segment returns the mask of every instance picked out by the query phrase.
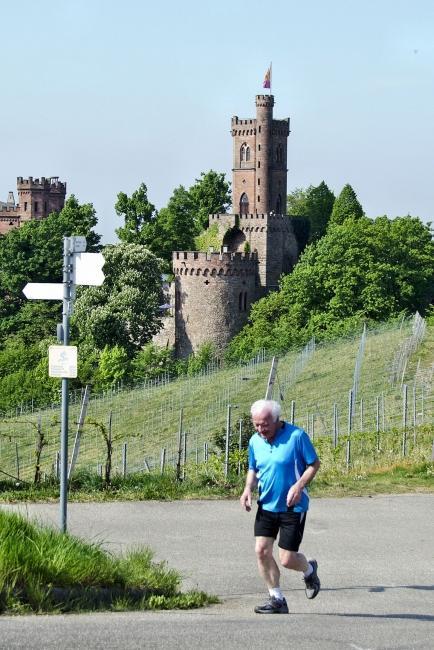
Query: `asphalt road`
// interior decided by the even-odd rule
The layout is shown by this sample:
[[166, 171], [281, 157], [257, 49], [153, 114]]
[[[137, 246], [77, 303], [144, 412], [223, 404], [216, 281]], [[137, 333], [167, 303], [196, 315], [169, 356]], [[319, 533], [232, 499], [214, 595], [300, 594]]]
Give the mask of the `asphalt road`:
[[[69, 505], [69, 531], [88, 539], [102, 541], [105, 547], [115, 553], [138, 544], [147, 544], [155, 550], [157, 559], [167, 560], [169, 565], [181, 571], [184, 577], [184, 588], [197, 588], [219, 595], [223, 601], [221, 605], [184, 612], [155, 612], [44, 616], [0, 617], [0, 649], [28, 648], [34, 650], [121, 649], [158, 648], [251, 649], [343, 650], [434, 650], [434, 495], [420, 494], [368, 498], [318, 499], [313, 502], [308, 517], [302, 551], [318, 560], [322, 589], [315, 601], [307, 601], [299, 574], [284, 571], [281, 582], [291, 611], [289, 615], [263, 616], [253, 614], [253, 607], [267, 596], [257, 572], [253, 548], [253, 513], [243, 513], [236, 501], [139, 502]], [[13, 506], [46, 522], [58, 523], [58, 505]]]

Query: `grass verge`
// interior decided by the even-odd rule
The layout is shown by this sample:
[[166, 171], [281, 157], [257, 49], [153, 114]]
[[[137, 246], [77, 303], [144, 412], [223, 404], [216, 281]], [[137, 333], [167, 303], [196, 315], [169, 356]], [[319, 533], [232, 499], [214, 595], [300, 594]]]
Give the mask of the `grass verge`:
[[147, 548], [136, 548], [121, 557], [114, 557], [102, 549], [100, 545], [88, 543], [68, 534], [62, 534], [48, 527], [32, 523], [17, 514], [0, 511], [0, 613], [36, 613], [101, 610], [191, 609], [218, 602], [217, 598], [203, 592], [193, 591], [183, 593], [179, 591], [181, 577], [175, 570], [167, 568], [165, 563], [152, 562], [152, 552]]
[[[186, 480], [176, 481], [174, 472], [170, 471], [163, 475], [157, 474], [132, 474], [124, 478], [115, 476], [110, 487], [105, 487], [101, 478], [95, 473], [80, 472], [74, 478], [70, 486], [69, 500], [77, 502], [91, 502], [142, 500], [163, 500], [237, 498], [241, 494], [244, 484], [244, 472], [239, 476], [232, 472], [226, 479], [218, 464], [211, 462], [203, 466], [187, 468]], [[347, 471], [344, 467], [328, 466], [322, 467], [310, 489], [311, 494], [316, 497], [331, 497], [362, 496], [376, 494], [414, 492], [434, 492], [434, 462], [430, 461], [401, 460], [388, 465], [384, 465], [355, 467]], [[21, 502], [40, 502], [59, 501], [59, 487], [57, 482], [45, 483], [38, 486], [16, 485], [12, 482], [0, 482], [0, 502], [14, 503]]]

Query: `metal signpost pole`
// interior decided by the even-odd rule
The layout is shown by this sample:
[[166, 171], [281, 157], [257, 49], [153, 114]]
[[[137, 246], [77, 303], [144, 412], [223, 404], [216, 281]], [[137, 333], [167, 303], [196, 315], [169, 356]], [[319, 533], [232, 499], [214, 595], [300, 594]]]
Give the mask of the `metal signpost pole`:
[[[63, 377], [61, 385], [61, 440], [60, 463], [60, 526], [61, 532], [67, 532], [67, 481], [68, 459], [68, 423], [69, 395], [68, 388], [69, 382], [68, 378]], [[69, 324], [71, 293], [71, 242], [69, 237], [64, 237], [64, 244], [63, 275], [63, 300], [62, 323], [62, 344], [66, 347], [69, 343]]]

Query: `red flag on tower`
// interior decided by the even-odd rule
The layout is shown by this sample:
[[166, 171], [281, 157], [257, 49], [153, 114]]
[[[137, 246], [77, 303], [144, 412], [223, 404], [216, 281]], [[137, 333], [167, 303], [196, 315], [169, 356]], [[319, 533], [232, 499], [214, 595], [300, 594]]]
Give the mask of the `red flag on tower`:
[[270, 63], [270, 65], [266, 72], [263, 83], [263, 88], [271, 89], [271, 82], [272, 70], [272, 66]]

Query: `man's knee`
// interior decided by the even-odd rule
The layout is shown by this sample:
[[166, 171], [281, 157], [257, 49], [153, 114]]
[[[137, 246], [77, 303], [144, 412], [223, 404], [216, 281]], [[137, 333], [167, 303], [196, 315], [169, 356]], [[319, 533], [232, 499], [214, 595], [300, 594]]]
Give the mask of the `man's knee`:
[[288, 569], [297, 569], [299, 562], [299, 554], [295, 551], [291, 551], [283, 549], [279, 549], [279, 556], [280, 562], [282, 566]]
[[256, 555], [258, 560], [263, 561], [269, 559], [273, 554], [273, 540], [266, 539], [266, 540], [258, 538], [256, 541], [255, 548]]

